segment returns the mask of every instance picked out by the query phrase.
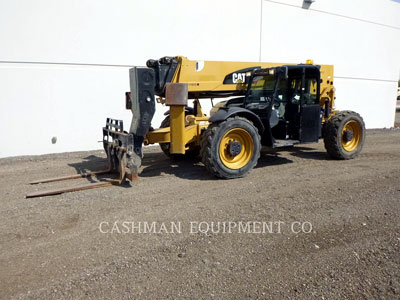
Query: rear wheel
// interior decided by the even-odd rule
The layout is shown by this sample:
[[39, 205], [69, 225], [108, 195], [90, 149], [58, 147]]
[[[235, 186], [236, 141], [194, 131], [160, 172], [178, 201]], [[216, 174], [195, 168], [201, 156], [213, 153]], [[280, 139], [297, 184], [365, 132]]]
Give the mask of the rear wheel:
[[[189, 144], [189, 148], [190, 149], [186, 150], [185, 154], [171, 154], [170, 151], [170, 143], [159, 143], [160, 147], [164, 154], [173, 159], [189, 158], [193, 158], [197, 157], [200, 153], [200, 146], [197, 145], [193, 143]], [[168, 115], [162, 122], [160, 126], [160, 128], [165, 128], [170, 126], [170, 116]]]
[[365, 138], [365, 125], [363, 119], [359, 114], [352, 111], [341, 111], [335, 115], [325, 124], [324, 135], [324, 143], [327, 151], [330, 156], [336, 159], [351, 159], [357, 156], [361, 152]]
[[201, 144], [201, 153], [202, 161], [208, 170], [217, 177], [230, 179], [244, 176], [252, 170], [257, 163], [260, 156], [261, 143], [261, 139], [257, 129], [249, 120], [239, 117], [233, 117], [222, 122], [210, 125], [203, 137]]

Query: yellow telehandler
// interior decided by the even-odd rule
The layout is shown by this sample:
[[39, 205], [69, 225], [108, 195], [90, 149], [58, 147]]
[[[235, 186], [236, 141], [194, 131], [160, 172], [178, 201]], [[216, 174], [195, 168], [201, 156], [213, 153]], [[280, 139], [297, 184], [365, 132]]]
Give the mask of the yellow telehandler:
[[[316, 65], [310, 60], [303, 64], [249, 62], [194, 61], [181, 56], [147, 60], [147, 67], [135, 67], [129, 70], [131, 91], [126, 93], [126, 108], [131, 110], [133, 115], [129, 130], [125, 131], [121, 120], [108, 118], [103, 129], [103, 143], [109, 162], [109, 170], [99, 172], [119, 172], [119, 180], [100, 182], [99, 186], [119, 184], [127, 178], [132, 181], [137, 175], [143, 155], [141, 146], [159, 143], [164, 154], [177, 159], [183, 156], [200, 156], [206, 168], [217, 177], [228, 179], [242, 177], [249, 173], [257, 163], [262, 146], [274, 148], [317, 142], [322, 138], [326, 149], [330, 156], [336, 159], [351, 159], [359, 154], [363, 146], [365, 138], [365, 127], [362, 117], [354, 111], [338, 111], [334, 109], [335, 94], [334, 81], [334, 67], [330, 65]], [[157, 101], [170, 107], [159, 129], [152, 129], [151, 124]], [[203, 112], [201, 104], [202, 99], [215, 99], [224, 98], [212, 108], [209, 116]], [[98, 172], [67, 177], [56, 178], [56, 180], [97, 175]], [[37, 196], [59, 194], [60, 190], [45, 193], [35, 193], [30, 195]], [[78, 189], [94, 188], [92, 184]], [[68, 192], [76, 189], [62, 189], [62, 191]], [[54, 181], [50, 179], [34, 183]], [[189, 100], [194, 104], [190, 107]]]

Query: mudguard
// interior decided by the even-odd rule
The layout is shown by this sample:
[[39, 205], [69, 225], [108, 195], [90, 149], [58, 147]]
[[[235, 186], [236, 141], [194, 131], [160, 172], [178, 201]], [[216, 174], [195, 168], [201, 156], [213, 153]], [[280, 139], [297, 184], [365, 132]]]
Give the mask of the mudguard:
[[244, 108], [238, 107], [221, 107], [219, 110], [210, 117], [209, 122], [218, 122], [223, 121], [229, 118], [230, 117], [236, 116], [240, 116], [245, 118], [253, 122], [254, 126], [258, 129], [260, 135], [262, 135], [265, 129], [264, 125], [260, 119], [256, 114], [249, 110]]

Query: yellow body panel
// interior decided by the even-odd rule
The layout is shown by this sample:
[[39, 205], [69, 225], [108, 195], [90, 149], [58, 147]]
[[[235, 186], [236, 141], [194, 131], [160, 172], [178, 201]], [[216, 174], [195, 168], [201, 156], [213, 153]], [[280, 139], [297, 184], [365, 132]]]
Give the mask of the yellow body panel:
[[[223, 84], [225, 76], [231, 73], [239, 70], [257, 66], [264, 68], [275, 67], [283, 65], [279, 63], [242, 62], [216, 61], [196, 61], [190, 60], [184, 57], [179, 57], [179, 67], [172, 81], [176, 83], [188, 83], [189, 92], [201, 91], [227, 91], [242, 90], [246, 88], [246, 85], [240, 84]], [[204, 66], [200, 69], [198, 66], [200, 65]]]
[[[285, 65], [295, 65], [298, 63], [281, 63], [259, 62], [243, 62], [221, 61], [198, 61], [190, 60], [185, 57], [179, 57], [179, 66], [171, 82], [178, 83], [188, 83], [188, 92], [217, 91], [230, 91], [246, 89], [247, 85], [239, 83], [237, 84], [223, 84], [225, 76], [231, 73], [239, 70], [258, 66], [262, 68], [270, 68]], [[323, 95], [322, 91], [324, 91], [324, 96], [328, 96], [333, 89], [333, 77], [334, 69], [333, 65], [320, 65], [321, 79], [321, 99]], [[195, 66], [203, 66], [202, 68]]]

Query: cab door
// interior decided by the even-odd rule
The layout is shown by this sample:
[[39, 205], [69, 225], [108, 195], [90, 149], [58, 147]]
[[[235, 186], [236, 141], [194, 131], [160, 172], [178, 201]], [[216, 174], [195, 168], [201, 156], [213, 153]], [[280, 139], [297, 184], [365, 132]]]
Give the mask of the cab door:
[[319, 101], [319, 78], [314, 77], [314, 78], [307, 77], [307, 73], [303, 71], [302, 86], [301, 96], [300, 117], [300, 126], [299, 139], [301, 143], [309, 143], [318, 142], [321, 135], [321, 130], [323, 113]]

